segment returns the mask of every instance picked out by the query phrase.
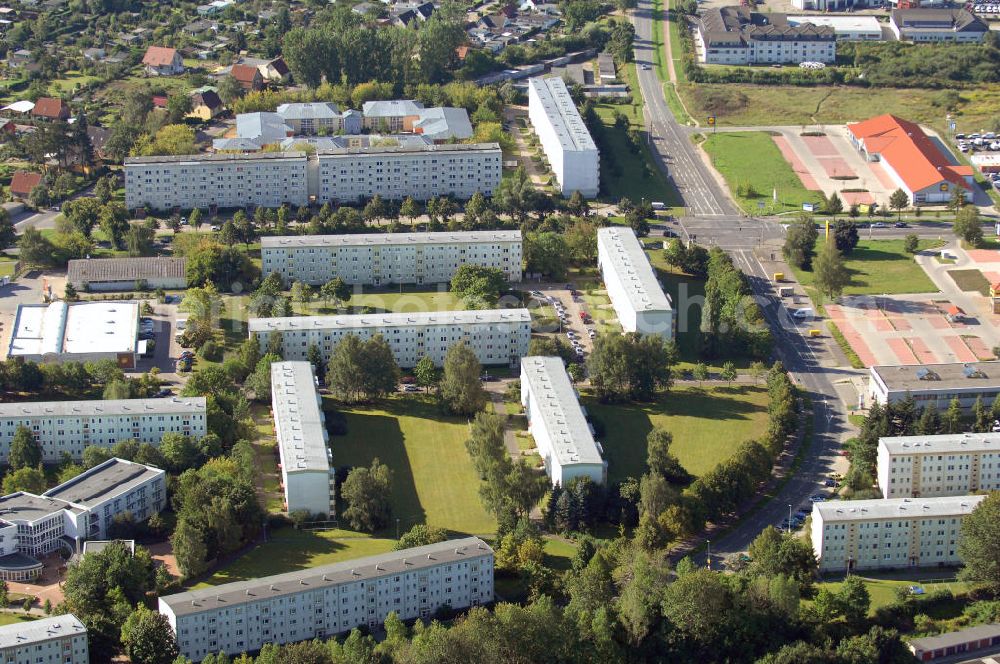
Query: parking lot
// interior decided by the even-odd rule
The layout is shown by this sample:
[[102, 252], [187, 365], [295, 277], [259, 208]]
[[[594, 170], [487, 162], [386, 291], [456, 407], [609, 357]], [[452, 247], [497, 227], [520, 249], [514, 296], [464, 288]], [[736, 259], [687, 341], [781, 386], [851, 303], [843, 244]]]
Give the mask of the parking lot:
[[559, 286], [549, 286], [530, 291], [529, 295], [538, 303], [553, 306], [558, 323], [558, 329], [542, 330], [560, 337], [575, 350], [578, 359], [582, 361], [592, 349], [593, 339], [597, 336], [594, 321], [583, 300], [582, 293], [575, 288], [573, 284], [563, 284]]

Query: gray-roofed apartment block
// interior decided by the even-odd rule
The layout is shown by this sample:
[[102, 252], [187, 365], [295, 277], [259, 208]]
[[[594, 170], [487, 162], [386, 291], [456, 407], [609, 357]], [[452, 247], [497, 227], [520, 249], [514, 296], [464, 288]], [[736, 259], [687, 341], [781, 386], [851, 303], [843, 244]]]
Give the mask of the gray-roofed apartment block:
[[662, 288], [640, 242], [632, 229], [625, 227], [606, 227], [598, 230], [598, 264], [612, 304], [624, 331], [657, 334], [669, 339], [674, 337], [672, 304]]
[[27, 622], [21, 622], [0, 626], [0, 662], [7, 664], [28, 664], [56, 662], [60, 664], [90, 664], [87, 630], [81, 621], [72, 614], [64, 614]]
[[286, 511], [290, 513], [302, 511], [325, 517], [335, 515], [335, 474], [324, 416], [320, 406], [320, 400], [312, 365], [304, 360], [271, 363], [271, 400], [280, 460]]
[[951, 496], [971, 494], [975, 492], [1000, 490], [1000, 433], [971, 433], [880, 437], [877, 450], [876, 477], [884, 498]]
[[457, 610], [493, 601], [493, 550], [479, 538], [469, 537], [267, 577], [160, 597], [159, 612], [166, 616], [177, 637], [180, 653], [199, 662], [207, 653], [223, 650], [229, 654], [258, 650], [264, 643], [289, 643], [333, 636], [361, 626], [372, 628], [380, 626], [391, 611], [404, 620], [430, 617], [443, 605]]
[[563, 80], [556, 77], [536, 77], [528, 80], [529, 107], [529, 117], [560, 186], [562, 195], [567, 197], [577, 190], [586, 198], [596, 197], [599, 190], [599, 152], [576, 107]]
[[985, 362], [931, 364], [919, 365], [878, 365], [870, 367], [869, 374], [868, 399], [882, 404], [895, 403], [911, 395], [919, 408], [932, 404], [940, 411], [947, 409], [952, 399], [957, 398], [962, 408], [970, 408], [980, 396], [985, 404], [991, 404], [1000, 392], [1000, 362]]

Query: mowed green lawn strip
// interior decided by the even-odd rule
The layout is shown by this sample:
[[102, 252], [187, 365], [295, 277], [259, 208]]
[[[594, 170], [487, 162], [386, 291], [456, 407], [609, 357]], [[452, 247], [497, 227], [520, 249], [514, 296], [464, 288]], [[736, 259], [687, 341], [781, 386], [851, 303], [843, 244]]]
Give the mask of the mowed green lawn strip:
[[338, 466], [368, 466], [376, 456], [393, 471], [391, 503], [393, 520], [391, 528], [394, 535], [395, 519], [399, 517], [401, 533], [418, 523], [426, 523], [459, 533], [484, 534], [494, 532], [496, 522], [482, 507], [478, 493], [480, 482], [465, 446], [469, 431], [467, 419], [444, 416], [432, 398], [422, 394], [408, 394], [389, 399], [371, 408], [359, 407], [342, 409], [347, 421], [348, 435], [330, 437], [334, 463]]
[[[802, 203], [819, 201], [820, 192], [807, 190], [768, 133], [764, 132], [733, 132], [729, 133], [709, 133], [703, 145], [715, 167], [725, 179], [731, 193], [745, 211], [756, 214], [759, 210], [758, 203], [763, 202], [770, 211], [800, 210]], [[740, 184], [749, 184], [757, 191], [758, 197], [749, 199], [736, 195]], [[773, 203], [773, 192], [777, 190], [777, 204]]]
[[[844, 295], [862, 295], [928, 293], [937, 292], [937, 288], [911, 255], [904, 251], [904, 240], [861, 240], [855, 249], [848, 255], [845, 263], [851, 274], [851, 282], [844, 291]], [[796, 277], [806, 287], [814, 287], [813, 272], [793, 269]], [[923, 250], [938, 246], [942, 243], [936, 240], [920, 240], [919, 249]]]
[[620, 481], [629, 476], [638, 477], [646, 471], [646, 438], [652, 427], [659, 426], [672, 433], [674, 441], [671, 450], [687, 470], [695, 476], [702, 475], [730, 456], [743, 441], [757, 437], [765, 431], [767, 420], [766, 408], [767, 395], [764, 387], [744, 386], [707, 386], [705, 387], [675, 387], [658, 402], [649, 404], [602, 404], [592, 397], [585, 397], [584, 402], [589, 413], [603, 424], [604, 433], [600, 439], [609, 463], [609, 482]]
[[408, 313], [462, 310], [464, 307], [460, 298], [448, 290], [448, 284], [442, 284], [441, 290], [407, 291], [404, 286], [403, 292], [376, 292], [353, 295], [347, 304], [352, 308], [371, 307], [380, 312]]
[[17, 613], [0, 612], [0, 626], [7, 625], [31, 622], [35, 620], [35, 617]]
[[307, 531], [288, 527], [269, 532], [267, 542], [258, 546], [245, 555], [218, 570], [210, 577], [197, 584], [193, 588], [201, 588], [293, 571], [383, 553], [392, 549], [395, 543], [394, 539], [378, 538], [343, 530]]
[[[876, 610], [895, 601], [897, 589], [918, 586], [923, 588], [925, 594], [930, 594], [938, 590], [945, 589], [957, 595], [970, 589], [968, 584], [954, 580], [953, 570], [943, 569], [929, 569], [913, 575], [904, 572], [900, 574], [891, 574], [892, 578], [888, 578], [890, 574], [877, 574], [877, 576], [869, 576], [863, 570], [859, 575], [863, 580], [871, 598], [870, 613], [874, 614]], [[842, 585], [842, 581], [833, 581], [817, 584], [817, 589], [824, 588], [836, 592]], [[942, 615], [933, 617], [944, 618], [949, 616]]]
[[949, 276], [962, 291], [971, 292], [977, 292], [986, 297], [989, 293], [990, 283], [979, 269], [956, 269], [946, 272]]

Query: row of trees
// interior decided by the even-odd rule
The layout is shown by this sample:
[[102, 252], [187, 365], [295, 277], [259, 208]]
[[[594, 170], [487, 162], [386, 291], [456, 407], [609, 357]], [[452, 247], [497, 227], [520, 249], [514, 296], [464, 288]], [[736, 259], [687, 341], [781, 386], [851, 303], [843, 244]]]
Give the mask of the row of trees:
[[708, 357], [718, 357], [722, 355], [764, 358], [770, 353], [772, 345], [771, 333], [755, 300], [745, 274], [734, 266], [731, 257], [718, 247], [713, 247], [709, 253], [704, 303], [701, 316], [702, 353]]

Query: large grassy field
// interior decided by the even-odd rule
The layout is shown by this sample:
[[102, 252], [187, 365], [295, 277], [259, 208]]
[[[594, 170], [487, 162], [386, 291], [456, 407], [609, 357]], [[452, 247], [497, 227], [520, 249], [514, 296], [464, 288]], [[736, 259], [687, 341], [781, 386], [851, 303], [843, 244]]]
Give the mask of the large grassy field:
[[[750, 214], [759, 213], [758, 203], [764, 202], [767, 213], [801, 209], [802, 203], [820, 201], [820, 193], [805, 189], [797, 175], [783, 156], [769, 134], [765, 132], [733, 132], [735, 133], [709, 134], [704, 144], [704, 148], [711, 158], [713, 165], [725, 179], [729, 189], [741, 207]], [[757, 195], [751, 198], [739, 195], [741, 186], [751, 186]], [[774, 204], [772, 196], [776, 189], [778, 202]]]
[[404, 287], [402, 291], [384, 291], [364, 293], [353, 295], [347, 304], [353, 308], [370, 307], [379, 312], [397, 312], [404, 313], [460, 310], [464, 309], [461, 299], [449, 291], [447, 284], [442, 284], [439, 290], [414, 290]]
[[[739, 126], [794, 125], [854, 122], [884, 113], [890, 113], [944, 130], [945, 111], [940, 105], [941, 91], [918, 89], [885, 89], [844, 86], [819, 86], [815, 87], [701, 84], [697, 86], [683, 85], [678, 89], [689, 111], [699, 119], [715, 114], [720, 125]], [[975, 90], [962, 90], [957, 111], [953, 113], [959, 131], [977, 131], [989, 126], [1000, 110], [1000, 85], [984, 85]]]
[[[844, 295], [866, 295], [920, 293], [936, 292], [937, 288], [923, 270], [903, 248], [904, 240], [862, 240], [847, 258], [846, 265], [851, 273], [851, 283], [844, 291]], [[797, 278], [807, 289], [813, 287], [813, 273], [809, 271], [797, 270], [793, 268]], [[939, 240], [920, 240], [919, 248], [922, 250], [941, 245]]]
[[393, 470], [391, 503], [393, 519], [399, 518], [401, 532], [419, 523], [428, 523], [457, 533], [480, 534], [492, 533], [496, 527], [495, 521], [482, 507], [478, 494], [480, 482], [464, 445], [469, 432], [466, 419], [443, 416], [432, 398], [420, 393], [392, 398], [373, 408], [357, 407], [342, 410], [347, 419], [348, 435], [331, 437], [331, 446], [338, 467], [368, 465], [376, 456]]
[[268, 541], [227, 565], [219, 569], [210, 577], [197, 584], [196, 588], [217, 585], [308, 568], [354, 558], [383, 553], [392, 549], [395, 543], [393, 539], [375, 538], [344, 530], [308, 531], [288, 527], [268, 533]]
[[[955, 580], [954, 575], [954, 570], [929, 569], [913, 574], [904, 572], [900, 573], [874, 573], [870, 575], [863, 572], [858, 574], [863, 580], [871, 598], [871, 613], [895, 600], [897, 589], [912, 586], [920, 586], [927, 595], [937, 590], [946, 589], [955, 594], [963, 593], [969, 588], [966, 583]], [[842, 581], [831, 581], [817, 584], [817, 588], [826, 588], [832, 591], [836, 591], [842, 586]]]
[[745, 386], [717, 387], [693, 387], [674, 388], [658, 402], [649, 404], [623, 404], [605, 405], [590, 397], [584, 399], [587, 411], [602, 423], [605, 432], [601, 440], [609, 463], [609, 481], [619, 481], [629, 476], [638, 477], [646, 471], [646, 436], [653, 427], [662, 427], [673, 434], [674, 442], [671, 450], [690, 473], [700, 476], [731, 455], [742, 441], [757, 437], [764, 431], [767, 421], [766, 407], [768, 395], [763, 387]]

